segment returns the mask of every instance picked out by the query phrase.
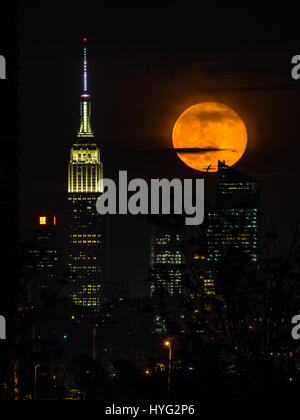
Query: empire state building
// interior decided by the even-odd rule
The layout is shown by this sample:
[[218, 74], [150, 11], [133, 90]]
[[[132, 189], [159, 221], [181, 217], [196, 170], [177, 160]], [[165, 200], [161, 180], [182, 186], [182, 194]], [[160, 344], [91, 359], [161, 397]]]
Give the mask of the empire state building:
[[69, 232], [69, 265], [71, 280], [70, 296], [73, 302], [74, 310], [74, 315], [82, 314], [82, 310], [89, 308], [97, 311], [100, 306], [103, 267], [102, 248], [103, 244], [101, 216], [96, 211], [96, 200], [103, 191], [103, 167], [100, 156], [100, 150], [96, 143], [91, 121], [91, 99], [88, 88], [87, 38], [83, 39], [83, 84], [80, 105], [80, 124], [76, 139], [71, 149], [68, 173]]

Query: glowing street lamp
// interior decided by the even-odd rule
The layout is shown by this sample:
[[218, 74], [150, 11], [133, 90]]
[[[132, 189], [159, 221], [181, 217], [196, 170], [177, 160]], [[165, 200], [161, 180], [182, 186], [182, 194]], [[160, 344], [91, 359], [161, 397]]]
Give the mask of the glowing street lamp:
[[40, 368], [40, 365], [38, 364], [37, 363], [34, 367], [35, 378], [34, 395], [36, 401], [37, 399], [37, 380], [38, 372], [38, 368]]
[[171, 382], [172, 364], [172, 347], [171, 342], [172, 341], [169, 340], [165, 341], [164, 345], [169, 348], [169, 359], [168, 376], [168, 400], [170, 400], [171, 388]]
[[96, 346], [96, 342], [97, 330], [98, 324], [96, 324], [92, 329], [93, 345], [92, 356], [93, 360], [96, 360], [97, 359]]

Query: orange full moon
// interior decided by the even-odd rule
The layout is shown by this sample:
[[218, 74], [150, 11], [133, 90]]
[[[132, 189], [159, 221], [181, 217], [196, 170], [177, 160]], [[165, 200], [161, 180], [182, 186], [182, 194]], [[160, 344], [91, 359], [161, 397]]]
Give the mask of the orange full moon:
[[247, 146], [247, 131], [244, 123], [237, 113], [226, 105], [214, 102], [205, 102], [193, 106], [187, 109], [178, 119], [173, 130], [173, 142], [174, 148], [181, 160], [187, 165], [194, 169], [204, 172], [216, 172], [218, 169], [218, 161], [225, 162], [229, 166], [233, 166], [243, 155]]

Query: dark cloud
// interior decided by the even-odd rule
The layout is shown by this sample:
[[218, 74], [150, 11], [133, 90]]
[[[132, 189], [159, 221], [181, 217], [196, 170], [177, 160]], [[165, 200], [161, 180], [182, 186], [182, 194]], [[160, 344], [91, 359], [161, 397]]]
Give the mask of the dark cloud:
[[[294, 81], [295, 82], [291, 82], [291, 84], [281, 85], [262, 86], [246, 87], [223, 89], [211, 89], [211, 91], [220, 92], [247, 92], [256, 91], [260, 92], [267, 91], [273, 92], [278, 91], [295, 91], [300, 90], [300, 83], [298, 83]], [[208, 89], [205, 91], [209, 91]]]
[[[223, 148], [211, 148], [207, 147], [209, 148], [177, 148], [157, 149], [143, 150], [135, 151], [136, 154], [141, 156], [142, 155], [149, 154], [149, 153], [153, 154], [157, 154], [161, 155], [163, 153], [168, 154], [176, 152], [176, 153], [180, 153], [185, 154], [183, 153], [192, 154], [202, 154], [210, 152], [217, 152], [224, 151], [228, 152], [237, 153], [238, 151], [233, 149]], [[122, 151], [121, 156], [123, 156], [123, 152]]]
[[177, 151], [175, 152], [186, 154], [204, 154], [210, 152], [215, 152], [226, 151], [234, 153], [237, 153], [237, 151], [235, 150], [223, 148], [178, 148], [173, 150]]

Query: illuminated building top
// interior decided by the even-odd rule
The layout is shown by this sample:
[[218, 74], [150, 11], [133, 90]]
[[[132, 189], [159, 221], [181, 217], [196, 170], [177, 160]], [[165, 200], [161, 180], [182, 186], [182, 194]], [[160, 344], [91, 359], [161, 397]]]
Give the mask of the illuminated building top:
[[90, 95], [88, 89], [88, 70], [87, 47], [87, 38], [83, 38], [83, 69], [82, 78], [83, 82], [82, 91], [80, 102], [80, 127], [77, 135], [77, 139], [71, 150], [70, 157], [68, 188], [68, 193], [99, 193], [103, 192], [103, 167], [100, 156], [100, 150], [95, 141], [94, 134], [91, 125], [91, 104]]
[[57, 218], [55, 216], [52, 218], [51, 218], [47, 216], [40, 216], [38, 219], [38, 225], [41, 226], [56, 226], [57, 222]]

